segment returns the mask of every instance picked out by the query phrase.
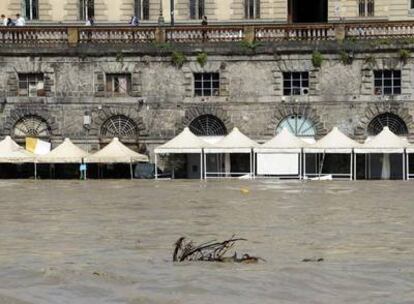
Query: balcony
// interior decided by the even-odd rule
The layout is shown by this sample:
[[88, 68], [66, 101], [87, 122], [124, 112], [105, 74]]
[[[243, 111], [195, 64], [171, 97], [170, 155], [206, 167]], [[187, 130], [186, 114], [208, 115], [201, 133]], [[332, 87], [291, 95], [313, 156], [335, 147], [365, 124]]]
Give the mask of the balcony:
[[367, 23], [336, 23], [314, 24], [297, 24], [293, 25], [279, 24], [238, 25], [182, 26], [168, 27], [156, 27], [142, 26], [138, 27], [100, 26], [87, 27], [83, 26], [44, 26], [22, 27], [0, 27], [0, 45], [5, 46], [33, 47], [38, 46], [46, 47], [61, 46], [70, 46], [102, 44], [128, 44], [135, 45], [153, 43], [211, 43], [241, 41], [281, 42], [286, 41], [330, 41], [348, 39], [356, 40], [414, 38], [414, 22], [371, 22]]

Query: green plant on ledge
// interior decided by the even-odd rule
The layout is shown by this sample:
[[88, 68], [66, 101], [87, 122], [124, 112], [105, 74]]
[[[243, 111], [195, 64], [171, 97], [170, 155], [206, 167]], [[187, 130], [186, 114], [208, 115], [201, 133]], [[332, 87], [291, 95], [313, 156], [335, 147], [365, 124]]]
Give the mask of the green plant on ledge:
[[340, 53], [340, 59], [341, 61], [344, 65], [348, 65], [352, 64], [353, 58], [351, 54], [343, 50]]
[[406, 64], [408, 60], [411, 56], [411, 52], [409, 50], [405, 49], [400, 49], [398, 55], [399, 53], [399, 57], [400, 61], [404, 63], [405, 64]]
[[171, 53], [171, 60], [174, 66], [179, 67], [179, 68], [183, 66], [183, 65], [187, 60], [186, 56], [181, 52], [175, 51]]
[[249, 41], [244, 40], [240, 42], [240, 46], [244, 48], [246, 48], [250, 50], [254, 50], [253, 51], [258, 47], [262, 45], [262, 42], [258, 41], [249, 42]]
[[320, 68], [322, 64], [324, 59], [322, 54], [318, 51], [314, 51], [312, 54], [312, 63], [315, 68]]
[[202, 52], [197, 55], [196, 60], [200, 65], [202, 67], [204, 67], [207, 62], [208, 58], [208, 55], [204, 52]]
[[124, 59], [124, 57], [122, 53], [123, 52], [118, 52], [116, 55], [116, 62], [118, 62], [123, 63]]
[[376, 59], [374, 55], [369, 55], [369, 56], [365, 58], [365, 64], [367, 64], [371, 70], [376, 64]]

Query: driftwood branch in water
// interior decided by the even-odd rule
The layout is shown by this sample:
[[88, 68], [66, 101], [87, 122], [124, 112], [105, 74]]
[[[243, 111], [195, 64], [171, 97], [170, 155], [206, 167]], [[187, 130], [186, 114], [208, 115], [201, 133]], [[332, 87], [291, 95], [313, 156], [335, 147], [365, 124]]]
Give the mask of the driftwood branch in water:
[[227, 240], [220, 242], [213, 240], [196, 246], [192, 241], [187, 241], [183, 236], [176, 241], [173, 256], [173, 262], [194, 261], [225, 262], [248, 263], [256, 263], [260, 260], [264, 261], [263, 259], [245, 254], [238, 258], [236, 251], [232, 256], [226, 256], [226, 253], [233, 248], [236, 242], [248, 240], [241, 238], [237, 238], [233, 237]]

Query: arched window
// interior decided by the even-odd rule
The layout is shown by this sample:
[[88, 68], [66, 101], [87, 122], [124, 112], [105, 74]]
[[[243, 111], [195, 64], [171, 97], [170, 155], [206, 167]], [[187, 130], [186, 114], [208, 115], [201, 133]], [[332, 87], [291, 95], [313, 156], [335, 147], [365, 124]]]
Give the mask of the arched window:
[[408, 134], [408, 130], [406, 125], [404, 121], [398, 116], [394, 114], [390, 113], [384, 113], [377, 116], [369, 123], [368, 128], [368, 133], [371, 137], [372, 136], [379, 134], [383, 129], [386, 126], [394, 133], [398, 135], [404, 135]]
[[13, 132], [15, 137], [48, 137], [50, 134], [50, 128], [46, 121], [40, 117], [33, 115], [25, 116], [18, 120], [14, 127], [14, 131]]
[[134, 0], [135, 2], [135, 16], [138, 17], [139, 20], [149, 20], [150, 18], [150, 1], [148, 0]]
[[196, 135], [201, 136], [223, 136], [227, 134], [227, 130], [224, 124], [220, 119], [215, 116], [208, 114], [202, 115], [196, 118], [190, 123], [189, 127], [192, 132]]
[[279, 124], [276, 130], [276, 134], [280, 132], [285, 128], [289, 131], [296, 136], [301, 137], [315, 137], [316, 131], [315, 125], [313, 121], [303, 115], [293, 114], [283, 119]]
[[191, 19], [202, 19], [205, 14], [205, 1], [203, 0], [189, 0], [190, 18]]
[[79, 0], [79, 14], [80, 20], [86, 20], [94, 16], [95, 11], [94, 0]]
[[137, 126], [135, 122], [129, 118], [123, 115], [117, 115], [111, 117], [105, 121], [101, 127], [101, 136], [108, 137], [128, 137], [132, 138], [138, 136], [138, 130]]

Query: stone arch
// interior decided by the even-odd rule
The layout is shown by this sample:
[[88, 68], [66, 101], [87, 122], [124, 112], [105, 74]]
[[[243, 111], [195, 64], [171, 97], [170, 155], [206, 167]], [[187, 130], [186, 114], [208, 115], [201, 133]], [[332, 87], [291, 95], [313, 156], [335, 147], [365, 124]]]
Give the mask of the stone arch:
[[356, 139], [363, 140], [368, 137], [368, 127], [371, 122], [378, 116], [382, 114], [389, 113], [398, 116], [405, 124], [407, 128], [408, 133], [412, 133], [414, 126], [413, 119], [409, 112], [409, 109], [400, 103], [386, 103], [382, 102], [369, 105], [366, 108], [358, 125], [355, 129], [354, 134]]
[[[108, 141], [114, 137], [120, 137], [123, 141], [130, 142], [138, 142], [140, 136], [146, 136], [146, 128], [142, 118], [140, 117], [137, 109], [129, 108], [115, 108], [105, 107], [97, 113], [92, 113], [92, 127], [91, 125], [90, 133], [98, 137], [102, 141]], [[119, 122], [119, 125], [108, 126], [112, 122]], [[107, 132], [102, 132], [105, 127], [111, 129]], [[116, 134], [116, 130], [122, 131], [120, 134]]]
[[327, 134], [327, 130], [324, 124], [318, 114], [317, 110], [306, 104], [293, 104], [291, 105], [287, 105], [279, 106], [275, 111], [272, 118], [266, 131], [266, 135], [270, 137], [275, 135], [277, 128], [282, 121], [286, 118], [292, 115], [300, 115], [312, 121], [314, 127], [316, 132], [316, 138], [319, 138]]
[[[38, 110], [27, 108], [16, 108], [10, 112], [10, 115], [6, 119], [4, 127], [4, 133], [13, 137], [23, 137], [19, 134], [24, 134], [25, 130], [28, 136], [38, 136], [35, 132], [41, 133], [39, 137], [49, 138], [57, 134], [59, 128], [55, 118], [50, 115], [48, 111], [44, 110]], [[16, 136], [15, 131], [16, 126], [21, 129]]]
[[180, 131], [184, 129], [184, 127], [190, 126], [193, 121], [199, 117], [205, 115], [210, 115], [215, 117], [219, 119], [224, 125], [227, 131], [232, 129], [234, 125], [233, 124], [226, 110], [222, 109], [221, 107], [209, 105], [201, 105], [197, 106], [192, 106], [185, 110], [185, 115], [183, 119], [181, 124], [178, 129]]
[[210, 114], [203, 114], [192, 121], [189, 126], [190, 130], [197, 136], [222, 136], [227, 135], [228, 132], [226, 127], [222, 121], [217, 117]]

